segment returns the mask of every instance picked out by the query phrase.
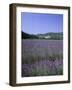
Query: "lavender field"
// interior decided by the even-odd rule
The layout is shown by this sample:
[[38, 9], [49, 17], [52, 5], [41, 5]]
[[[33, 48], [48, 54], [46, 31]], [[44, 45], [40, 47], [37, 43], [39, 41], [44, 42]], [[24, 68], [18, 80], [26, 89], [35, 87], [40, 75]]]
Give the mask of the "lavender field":
[[63, 40], [53, 40], [37, 39], [22, 39], [22, 70], [21, 68], [22, 72], [22, 77], [26, 77], [37, 76], [44, 76], [59, 75], [63, 75]]

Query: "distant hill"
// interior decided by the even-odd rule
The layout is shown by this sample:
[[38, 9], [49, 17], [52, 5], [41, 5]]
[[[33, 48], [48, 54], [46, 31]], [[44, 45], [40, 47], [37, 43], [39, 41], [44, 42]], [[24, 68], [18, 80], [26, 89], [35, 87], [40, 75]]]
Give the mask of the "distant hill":
[[55, 33], [51, 32], [51, 33], [39, 34], [36, 35], [40, 38], [50, 39], [61, 40], [63, 39], [63, 32]]
[[32, 39], [37, 39], [39, 38], [35, 35], [31, 35], [24, 32], [21, 32], [22, 36], [22, 39], [29, 39], [27, 38]]
[[22, 39], [45, 39], [52, 40], [50, 39], [55, 40], [62, 40], [63, 38], [63, 32], [56, 33], [50, 32], [52, 33], [39, 34], [34, 35], [32, 34], [28, 34], [24, 32], [22, 32]]

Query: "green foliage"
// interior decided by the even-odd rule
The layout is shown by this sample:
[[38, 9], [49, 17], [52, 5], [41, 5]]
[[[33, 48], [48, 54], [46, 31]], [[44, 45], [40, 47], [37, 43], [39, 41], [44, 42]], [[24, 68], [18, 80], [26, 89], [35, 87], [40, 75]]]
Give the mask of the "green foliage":
[[34, 35], [26, 34], [28, 33], [21, 32], [22, 35], [22, 39], [29, 39], [27, 38], [32, 39], [38, 39], [38, 37]]
[[58, 75], [62, 75], [63, 73], [63, 65], [59, 65], [57, 69]]
[[[63, 33], [62, 32], [56, 33], [50, 32], [52, 33], [39, 34], [35, 35], [31, 34], [28, 34], [24, 32], [20, 32], [22, 33], [22, 39], [42, 39], [55, 40], [62, 40], [63, 38]], [[51, 38], [44, 38], [48, 36], [49, 36]]]
[[43, 37], [50, 36], [50, 38], [46, 38], [47, 39], [52, 40], [62, 40], [63, 38], [63, 33], [62, 32], [56, 33], [51, 32], [51, 33], [42, 34], [38, 34], [37, 36], [43, 38], [41, 39], [45, 39], [45, 38]]

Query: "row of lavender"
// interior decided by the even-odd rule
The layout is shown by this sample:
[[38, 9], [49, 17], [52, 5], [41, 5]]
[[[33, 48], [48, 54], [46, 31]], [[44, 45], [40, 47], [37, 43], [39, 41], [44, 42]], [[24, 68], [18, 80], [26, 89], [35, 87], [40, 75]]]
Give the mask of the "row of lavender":
[[63, 41], [61, 40], [22, 40], [22, 74], [23, 78], [25, 76], [39, 76], [54, 75], [62, 75], [63, 73]]

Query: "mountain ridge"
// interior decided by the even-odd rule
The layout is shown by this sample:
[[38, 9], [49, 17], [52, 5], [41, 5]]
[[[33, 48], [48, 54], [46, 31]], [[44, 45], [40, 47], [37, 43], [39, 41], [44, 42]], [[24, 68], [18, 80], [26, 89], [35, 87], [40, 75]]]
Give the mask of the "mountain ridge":
[[56, 32], [58, 33], [54, 32], [51, 32], [43, 34], [29, 34], [22, 31], [21, 34], [22, 32], [22, 39], [49, 39], [58, 40], [62, 40], [63, 38], [63, 32]]

